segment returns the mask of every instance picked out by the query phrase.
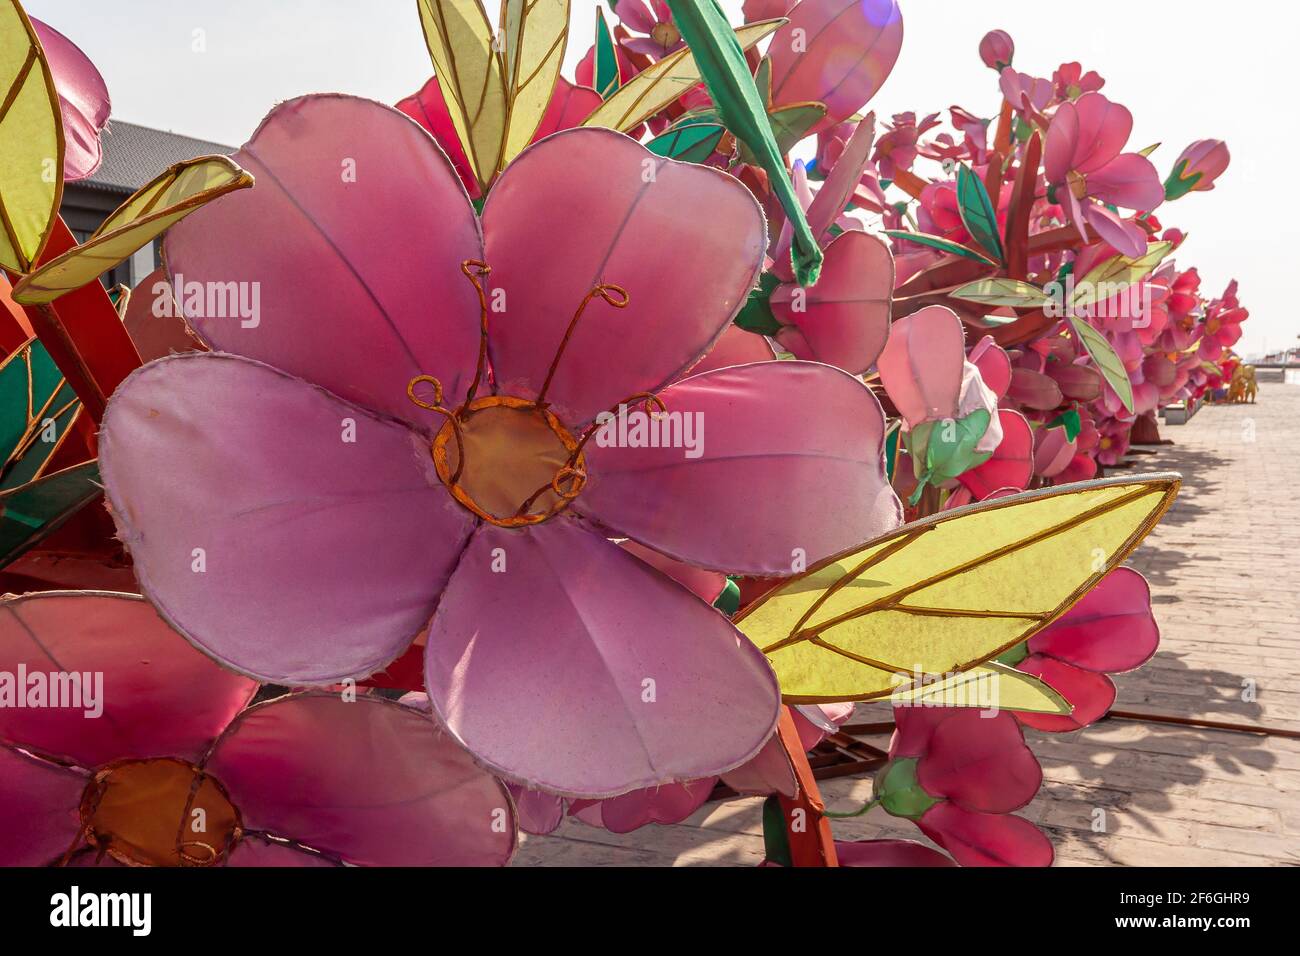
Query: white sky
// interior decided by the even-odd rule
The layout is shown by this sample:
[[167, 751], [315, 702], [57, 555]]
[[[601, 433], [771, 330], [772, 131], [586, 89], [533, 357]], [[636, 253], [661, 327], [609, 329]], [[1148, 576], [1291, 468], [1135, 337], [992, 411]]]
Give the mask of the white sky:
[[[1214, 191], [1190, 196], [1159, 211], [1161, 221], [1191, 233], [1179, 261], [1199, 266], [1204, 288], [1216, 295], [1232, 276], [1241, 280], [1243, 302], [1253, 313], [1239, 350], [1246, 354], [1298, 344], [1300, 317], [1290, 309], [1297, 268], [1290, 227], [1300, 220], [1293, 167], [1300, 151], [1295, 112], [1297, 14], [1291, 4], [1270, 0], [1093, 0], [1068, 4], [1060, 0], [901, 0], [907, 36], [897, 68], [872, 106], [883, 117], [897, 111], [935, 112], [956, 104], [989, 116], [1001, 105], [995, 75], [978, 61], [978, 41], [989, 28], [1005, 28], [1016, 39], [1018, 69], [1046, 76], [1062, 61], [1077, 60], [1107, 78], [1106, 94], [1129, 107], [1137, 120], [1131, 149], [1163, 141], [1153, 160], [1164, 175], [1185, 144], [1204, 136], [1226, 139], [1234, 162]], [[69, 35], [93, 58], [108, 82], [116, 118], [236, 145], [244, 141], [273, 103], [307, 92], [340, 91], [392, 102], [417, 89], [431, 73], [414, 0], [23, 0], [27, 11]], [[567, 73], [586, 50], [594, 25], [595, 0], [575, 0]], [[739, 19], [740, 0], [724, 0], [724, 6]], [[195, 50], [195, 30], [202, 30], [207, 49]]]

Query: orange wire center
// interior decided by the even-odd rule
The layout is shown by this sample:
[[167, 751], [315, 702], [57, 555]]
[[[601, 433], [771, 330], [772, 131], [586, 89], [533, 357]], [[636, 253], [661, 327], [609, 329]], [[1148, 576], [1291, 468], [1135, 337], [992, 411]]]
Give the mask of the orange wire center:
[[[483, 281], [492, 271], [485, 261], [467, 260], [460, 267], [479, 295], [481, 336], [477, 370], [463, 403], [453, 408], [444, 402], [443, 385], [431, 375], [416, 376], [407, 386], [407, 395], [414, 404], [442, 415], [446, 420], [431, 443], [431, 453], [439, 478], [458, 502], [480, 518], [501, 527], [519, 527], [544, 522], [569, 506], [580, 494], [587, 482], [586, 463], [583, 448], [598, 428], [595, 423], [577, 438], [552, 410], [546, 398], [567, 346], [588, 306], [597, 298], [616, 309], [626, 308], [630, 298], [625, 288], [600, 282], [586, 294], [566, 330], [535, 400], [506, 395], [476, 396], [486, 376], [488, 329], [487, 296]], [[644, 393], [626, 400], [653, 403], [662, 411], [662, 402]]]
[[117, 761], [98, 770], [84, 790], [80, 806], [82, 834], [87, 842], [123, 864], [139, 866], [208, 866], [221, 862], [243, 835], [241, 816], [219, 781], [190, 763], [174, 758]]

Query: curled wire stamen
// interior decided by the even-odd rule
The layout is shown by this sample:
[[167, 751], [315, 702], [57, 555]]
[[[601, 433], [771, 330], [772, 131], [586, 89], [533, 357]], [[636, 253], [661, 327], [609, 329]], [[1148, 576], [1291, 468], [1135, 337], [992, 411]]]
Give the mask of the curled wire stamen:
[[545, 405], [545, 398], [560, 362], [570, 341], [579, 321], [592, 300], [598, 297], [613, 308], [622, 309], [626, 308], [630, 302], [630, 295], [626, 289], [616, 284], [599, 283], [587, 293], [569, 324], [549, 368], [544, 382], [535, 402], [538, 407]]
[[[197, 866], [209, 866], [219, 858], [219, 851], [211, 845], [200, 841], [190, 841], [185, 843], [178, 844], [177, 851], [180, 859]], [[200, 847], [209, 854], [205, 857], [192, 856], [188, 851], [188, 847]]]
[[480, 312], [480, 343], [475, 376], [467, 392], [465, 405], [470, 405], [474, 400], [486, 369], [488, 338], [488, 306], [485, 287], [482, 282], [491, 272], [490, 265], [486, 261], [470, 259], [461, 262], [461, 270], [475, 288], [479, 300]]
[[[456, 413], [443, 405], [444, 393], [441, 383], [436, 377], [425, 374], [414, 377], [407, 385], [407, 397], [417, 406], [445, 416], [452, 425], [456, 440], [458, 453], [456, 469], [450, 478], [450, 483], [455, 484], [461, 476], [465, 462], [464, 436], [460, 420]], [[421, 384], [429, 384], [433, 389], [434, 404], [430, 404], [416, 395], [416, 387]]]
[[601, 419], [607, 416], [616, 415], [626, 406], [640, 405], [652, 418], [657, 419], [667, 414], [667, 407], [660, 396], [647, 392], [640, 392], [627, 397], [597, 416], [584, 432], [570, 457], [568, 464], [575, 463], [589, 441], [605, 423]]

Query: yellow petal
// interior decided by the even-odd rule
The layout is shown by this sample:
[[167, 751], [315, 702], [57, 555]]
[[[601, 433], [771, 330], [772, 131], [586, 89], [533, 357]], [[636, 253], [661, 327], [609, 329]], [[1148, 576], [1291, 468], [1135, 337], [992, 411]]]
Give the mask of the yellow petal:
[[254, 178], [227, 157], [209, 156], [178, 163], [144, 186], [113, 212], [87, 241], [44, 264], [14, 287], [13, 298], [22, 304], [44, 304], [85, 285], [126, 259], [180, 220], [205, 204], [232, 191], [253, 186]]
[[[689, 48], [684, 47], [658, 61], [629, 81], [584, 120], [583, 126], [599, 126], [626, 132], [661, 110], [702, 81], [699, 69]], [[785, 19], [774, 19], [746, 25], [735, 30], [742, 49], [747, 50], [780, 28]]]
[[1167, 510], [1179, 488], [1180, 476], [1167, 474], [1095, 481], [1024, 493], [941, 513], [903, 527], [852, 552], [826, 560], [762, 598], [735, 623], [767, 655], [778, 676], [787, 703], [878, 699], [915, 684], [917, 676], [952, 675], [993, 659], [1058, 618], [1127, 557]]
[[499, 164], [501, 169], [531, 141], [547, 111], [561, 68], [567, 43], [570, 0], [502, 0], [501, 22], [504, 44], [504, 62], [508, 109], [508, 118], [505, 148]]
[[920, 686], [913, 678], [905, 689], [890, 694], [890, 703], [896, 706], [903, 704], [977, 708], [1061, 715], [1071, 714], [1073, 707], [1061, 694], [1037, 677], [995, 661], [988, 662]]
[[31, 23], [16, 0], [0, 0], [0, 266], [13, 272], [26, 274], [44, 249], [60, 205], [63, 183], [64, 143], [59, 102], [49, 67]]
[[493, 29], [480, 0], [419, 0], [420, 15], [428, 48], [453, 124], [471, 167], [481, 187], [485, 190], [501, 165], [506, 133], [506, 98], [502, 62], [494, 38]]

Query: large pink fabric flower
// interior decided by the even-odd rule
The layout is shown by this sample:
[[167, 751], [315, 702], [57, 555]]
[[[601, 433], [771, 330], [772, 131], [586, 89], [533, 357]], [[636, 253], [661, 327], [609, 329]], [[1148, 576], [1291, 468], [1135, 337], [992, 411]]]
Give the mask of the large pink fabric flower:
[[[718, 774], [752, 758], [772, 734], [780, 701], [768, 662], [724, 617], [657, 570], [606, 539], [616, 532], [684, 563], [729, 573], [777, 577], [896, 526], [902, 509], [882, 473], [883, 412], [866, 387], [842, 371], [806, 362], [762, 362], [682, 378], [726, 331], [761, 269], [766, 228], [756, 201], [738, 182], [715, 170], [661, 159], [623, 135], [595, 128], [558, 133], [524, 151], [495, 182], [479, 220], [447, 159], [423, 130], [393, 109], [357, 98], [318, 95], [281, 104], [236, 157], [259, 185], [196, 213], [169, 233], [165, 258], [174, 278], [197, 283], [258, 282], [262, 314], [255, 324], [219, 317], [184, 301], [189, 323], [218, 352], [165, 358], [138, 370], [113, 396], [101, 436], [101, 468], [121, 537], [131, 551], [143, 591], [193, 643], [234, 669], [296, 687], [370, 675], [395, 658], [427, 627], [426, 684], [435, 716], [485, 764], [517, 782], [581, 798]], [[600, 429], [607, 409], [637, 414], [643, 400], [666, 415], [641, 419], [642, 442]], [[676, 422], [678, 441], [648, 442], [644, 429]], [[701, 439], [683, 449], [687, 426]]]
[[52, 74], [59, 99], [65, 144], [64, 179], [68, 182], [84, 179], [97, 170], [102, 161], [101, 133], [107, 124], [111, 109], [109, 94], [101, 74], [87, 56], [72, 41], [45, 23], [32, 19], [32, 25], [39, 38]]
[[686, 46], [673, 20], [671, 12], [665, 0], [620, 0], [615, 11], [621, 22], [630, 31], [644, 35], [620, 40], [621, 45], [632, 51], [658, 59]]
[[0, 866], [93, 862], [102, 857], [130, 865], [316, 866], [321, 865], [504, 865], [517, 845], [513, 808], [504, 787], [417, 711], [379, 698], [306, 692], [250, 706], [257, 682], [223, 669], [179, 639], [150, 605], [138, 597], [97, 592], [49, 592], [4, 600], [0, 624], [0, 671], [12, 677], [25, 706], [0, 698]]
[[1049, 866], [1054, 858], [1051, 843], [1035, 826], [1011, 813], [1029, 803], [1041, 785], [1042, 772], [1014, 717], [1004, 710], [991, 717], [967, 708], [895, 707], [896, 729], [889, 748], [890, 762], [877, 773], [875, 798], [891, 814], [914, 820], [924, 834], [945, 849], [963, 866]]
[[1130, 111], [1097, 92], [1089, 92], [1074, 102], [1061, 103], [1051, 121], [1044, 150], [1044, 164], [1047, 180], [1068, 203], [1072, 219], [1086, 240], [1085, 223], [1124, 255], [1141, 256], [1146, 250], [1146, 233], [1136, 223], [1124, 219], [1103, 204], [1110, 204], [1140, 211], [1154, 210], [1164, 199], [1164, 189], [1155, 168], [1147, 158], [1137, 153], [1121, 153], [1132, 131], [1133, 120]]

